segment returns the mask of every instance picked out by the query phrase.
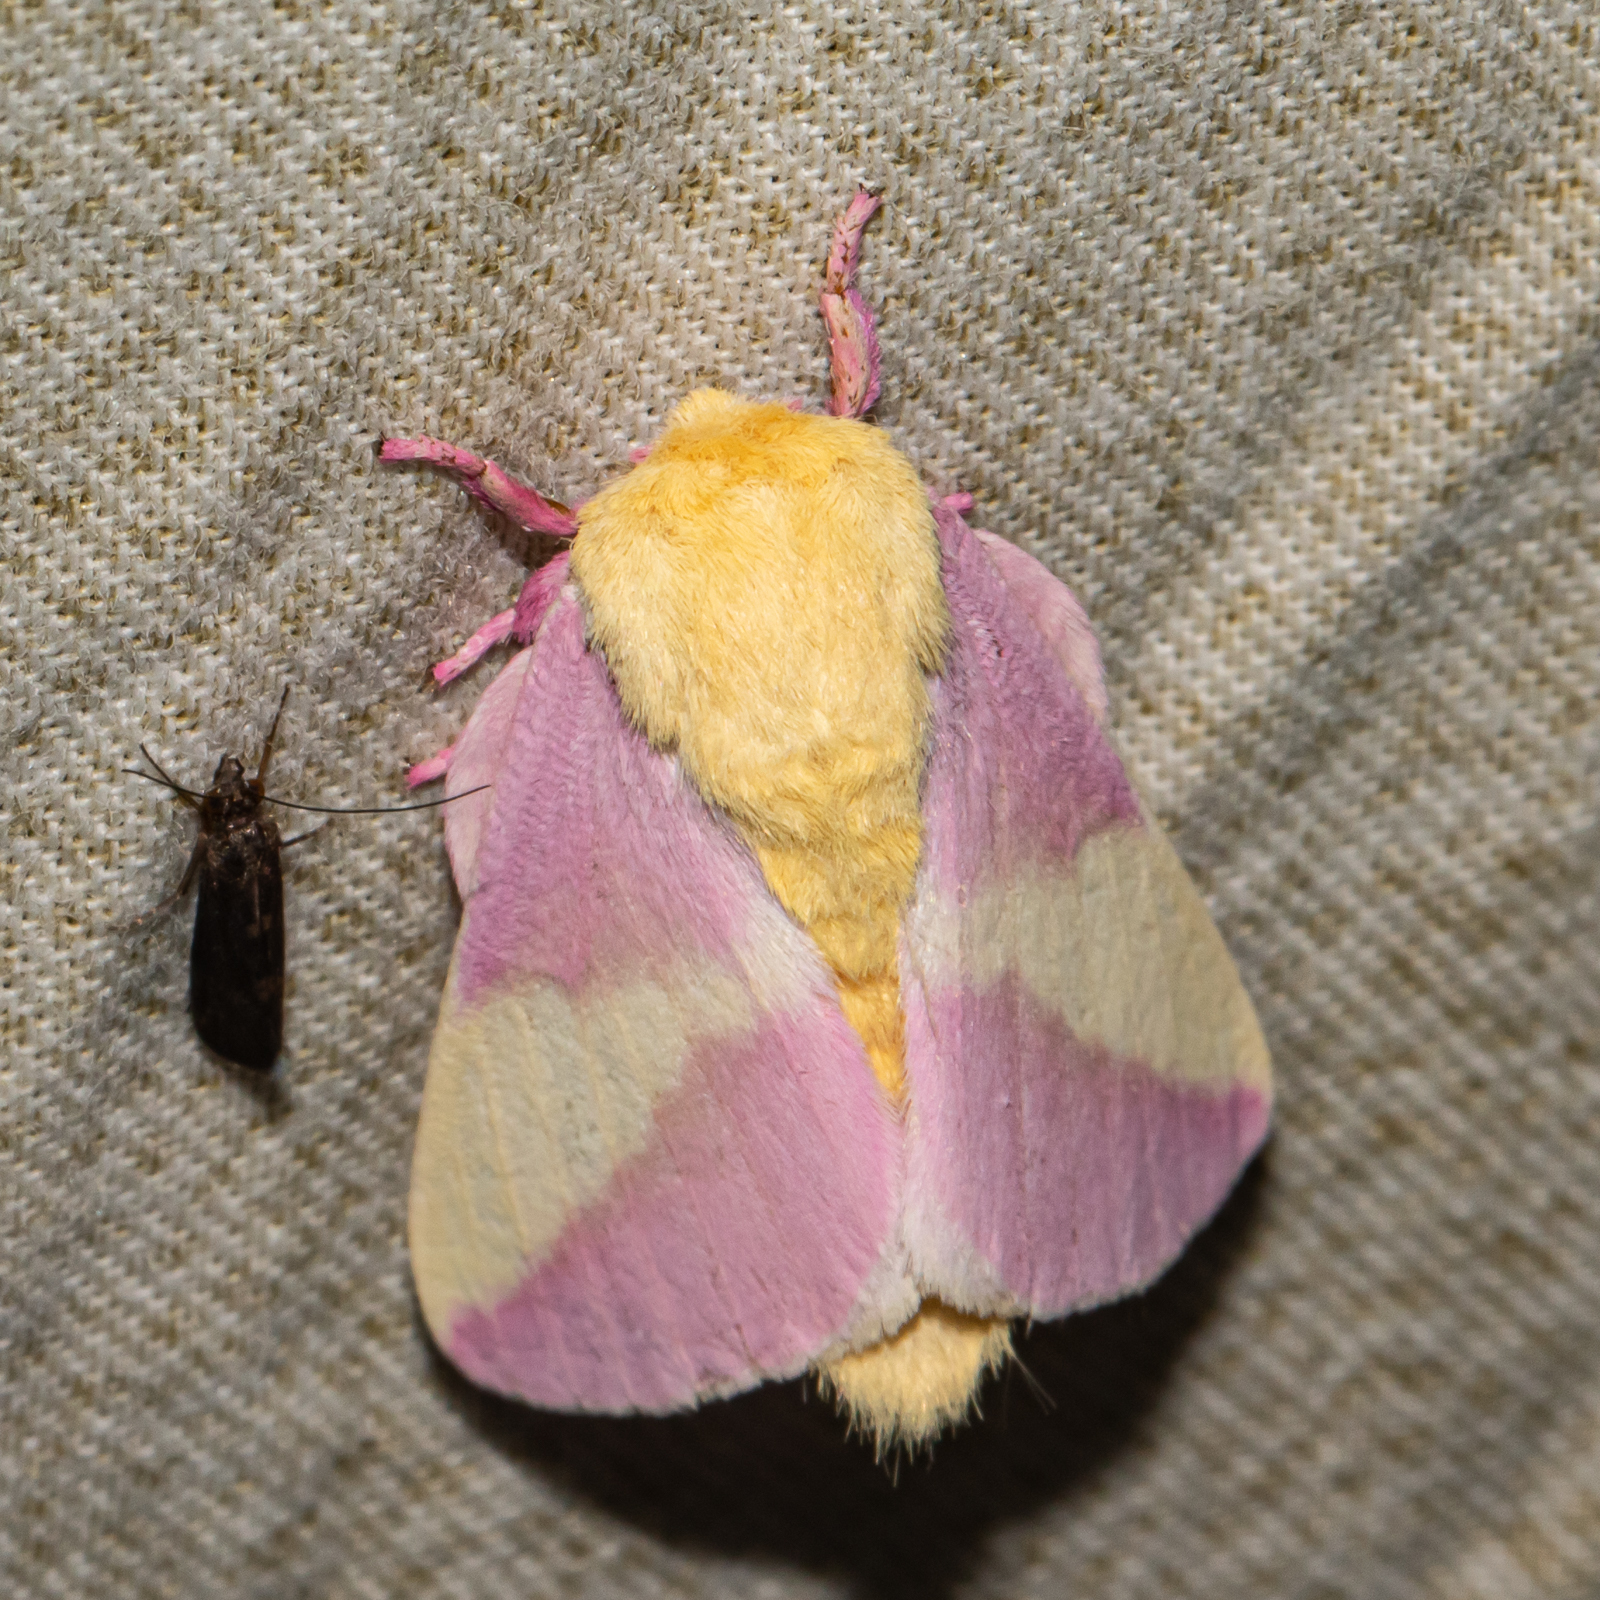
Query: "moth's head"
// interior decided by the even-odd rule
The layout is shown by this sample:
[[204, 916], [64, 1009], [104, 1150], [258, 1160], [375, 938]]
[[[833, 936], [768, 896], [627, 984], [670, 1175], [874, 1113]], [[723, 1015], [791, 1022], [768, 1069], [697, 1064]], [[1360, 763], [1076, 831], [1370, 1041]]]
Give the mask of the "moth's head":
[[211, 787], [222, 788], [233, 787], [245, 781], [245, 772], [242, 762], [235, 756], [225, 755], [220, 760], [214, 774]]
[[574, 567], [593, 566], [602, 545], [615, 549], [663, 539], [680, 552], [698, 548], [714, 553], [742, 545], [753, 531], [799, 520], [836, 526], [843, 537], [853, 516], [876, 508], [886, 515], [906, 514], [932, 528], [919, 479], [882, 430], [853, 419], [799, 412], [784, 403], [751, 401], [713, 388], [693, 391], [674, 408], [660, 437], [627, 474], [611, 483], [581, 509]]
[[235, 756], [225, 755], [219, 762], [205, 797], [206, 812], [214, 819], [220, 820], [233, 816], [251, 814], [260, 806], [262, 787], [248, 777], [241, 761]]
[[[624, 481], [633, 500], [643, 491], [652, 507], [673, 518], [693, 519], [741, 488], [782, 484], [798, 489], [814, 488], [859, 456], [864, 435], [884, 437], [864, 424], [800, 413], [781, 403], [752, 401], [715, 389], [701, 389], [688, 394], [670, 413], [663, 433]], [[604, 494], [584, 509], [583, 522], [593, 521], [605, 498]]]

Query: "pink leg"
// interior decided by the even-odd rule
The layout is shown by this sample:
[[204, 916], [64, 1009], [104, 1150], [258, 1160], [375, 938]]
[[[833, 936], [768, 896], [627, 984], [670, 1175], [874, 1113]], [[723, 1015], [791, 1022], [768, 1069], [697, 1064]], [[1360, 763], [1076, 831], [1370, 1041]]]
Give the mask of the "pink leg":
[[879, 394], [880, 354], [872, 314], [854, 286], [863, 229], [882, 201], [876, 196], [861, 190], [836, 222], [820, 306], [829, 335], [832, 373], [832, 396], [827, 409], [834, 416], [859, 417], [869, 409]]
[[[566, 539], [576, 534], [577, 520], [566, 507], [546, 499], [508, 475], [494, 463], [445, 442], [424, 436], [406, 439], [392, 438], [381, 441], [380, 459], [390, 462], [420, 460], [450, 471], [479, 502], [506, 515], [525, 530]], [[494, 646], [512, 633], [516, 614], [515, 607], [499, 614], [477, 630], [452, 657], [431, 669], [438, 684], [448, 683], [466, 671]]]
[[421, 460], [448, 470], [481, 503], [504, 514], [525, 530], [560, 538], [571, 538], [577, 531], [576, 519], [567, 507], [547, 499], [509, 476], [496, 464], [444, 442], [423, 436], [409, 439], [388, 438], [381, 441], [380, 459], [388, 462]]
[[436, 682], [442, 685], [452, 681], [466, 671], [495, 646], [512, 633], [517, 608], [513, 607], [498, 614], [476, 631], [453, 656], [435, 665], [431, 670]]
[[454, 744], [445, 747], [428, 760], [415, 764], [408, 770], [407, 777], [408, 786], [413, 788], [436, 780], [444, 776], [447, 772], [455, 753]]

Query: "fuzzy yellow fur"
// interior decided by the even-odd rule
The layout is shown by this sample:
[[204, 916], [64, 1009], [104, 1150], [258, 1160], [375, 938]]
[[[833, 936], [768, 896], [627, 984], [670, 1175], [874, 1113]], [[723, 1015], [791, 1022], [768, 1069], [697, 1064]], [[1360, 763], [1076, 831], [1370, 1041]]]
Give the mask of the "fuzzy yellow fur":
[[880, 1454], [897, 1446], [918, 1447], [967, 1415], [981, 1379], [1004, 1363], [1012, 1347], [1007, 1323], [962, 1313], [930, 1298], [902, 1328], [885, 1341], [822, 1366], [819, 1375], [848, 1412], [853, 1423], [874, 1438]]
[[807, 928], [839, 977], [843, 1004], [888, 1092], [899, 1094], [903, 1073], [896, 957], [899, 911], [911, 891], [921, 843], [919, 791], [928, 716], [925, 675], [941, 664], [949, 622], [939, 575], [939, 550], [925, 493], [912, 470], [880, 431], [858, 421], [798, 415], [781, 406], [752, 404], [715, 391], [699, 391], [679, 405], [649, 458], [584, 508], [571, 566], [589, 604], [592, 627], [630, 717], [658, 747], [674, 749], [702, 793], [728, 813], [752, 847], [778, 900]]
[[[912, 468], [879, 430], [855, 420], [810, 416], [704, 389], [681, 402], [649, 457], [583, 507], [570, 569], [587, 601], [593, 641], [602, 649], [628, 716], [659, 749], [674, 750], [701, 793], [727, 813], [752, 848], [776, 897], [812, 936], [837, 976], [842, 1007], [886, 1092], [904, 1099], [904, 1048], [897, 965], [899, 914], [911, 892], [921, 845], [920, 789], [929, 716], [926, 676], [940, 669], [950, 625], [940, 577], [940, 552], [926, 493]], [[895, 1338], [830, 1366], [826, 1375], [859, 1420], [883, 1438], [922, 1437], [966, 1410], [976, 1384], [1009, 1346], [1004, 1328], [940, 1309], [922, 1311]]]

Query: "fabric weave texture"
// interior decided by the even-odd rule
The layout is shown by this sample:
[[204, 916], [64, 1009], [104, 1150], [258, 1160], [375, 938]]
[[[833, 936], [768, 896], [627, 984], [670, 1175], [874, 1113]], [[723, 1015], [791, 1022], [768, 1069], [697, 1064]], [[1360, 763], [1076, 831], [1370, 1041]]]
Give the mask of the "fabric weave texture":
[[[1600, 1582], [1600, 341], [1600, 20], [1582, 3], [919, 3], [355, 4], [54, 0], [0, 9], [0, 1593], [32, 1597], [758, 1596], [771, 1600], [1096, 1596], [1096, 1600], [1579, 1600]], [[144, 741], [185, 782], [256, 746], [288, 682], [273, 791], [334, 806], [404, 803], [403, 767], [447, 742], [503, 655], [437, 693], [422, 674], [511, 599], [546, 545], [520, 538], [440, 477], [374, 461], [384, 432], [452, 438], [569, 503], [593, 493], [696, 384], [824, 405], [829, 375], [817, 300], [832, 219], [862, 182], [883, 193], [860, 273], [884, 346], [879, 420], [939, 492], [971, 491], [974, 520], [1030, 549], [1074, 587], [1101, 635], [1120, 749], [1205, 894], [1259, 1009], [1279, 1074], [1274, 1140], [1213, 1226], [1149, 1294], [1030, 1334], [976, 1426], [891, 1476], [798, 1384], [656, 1422], [548, 1417], [479, 1395], [429, 1350], [410, 1291], [404, 1236], [407, 1164], [431, 1029], [457, 919], [436, 815], [337, 819], [287, 857], [288, 1039], [277, 1090], [261, 1093], [203, 1056], [184, 1012], [189, 912], [134, 926], [178, 880], [192, 829], [167, 796], [121, 771]]]

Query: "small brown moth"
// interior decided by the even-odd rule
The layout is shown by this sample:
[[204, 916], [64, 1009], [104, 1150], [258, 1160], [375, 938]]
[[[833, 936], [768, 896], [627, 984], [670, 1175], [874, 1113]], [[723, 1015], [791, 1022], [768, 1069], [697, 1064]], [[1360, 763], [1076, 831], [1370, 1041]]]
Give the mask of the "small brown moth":
[[197, 905], [191, 945], [189, 1007], [199, 1039], [222, 1058], [252, 1072], [269, 1073], [282, 1049], [285, 969], [282, 851], [310, 834], [283, 840], [265, 805], [344, 815], [427, 809], [442, 802], [397, 807], [333, 808], [304, 805], [267, 795], [265, 783], [279, 721], [290, 690], [285, 687], [252, 779], [236, 756], [224, 755], [203, 794], [183, 787], [170, 777], [143, 744], [139, 749], [160, 777], [129, 768], [124, 770], [162, 785], [199, 816], [199, 835], [178, 888], [150, 916], [174, 906], [198, 878]]
[[281, 839], [275, 822], [264, 812], [266, 775], [281, 714], [289, 692], [286, 685], [252, 779], [237, 756], [225, 755], [219, 762], [208, 790], [197, 796], [174, 781], [142, 744], [141, 751], [166, 787], [199, 816], [200, 831], [178, 889], [156, 910], [164, 910], [181, 899], [198, 877], [198, 893], [191, 949], [189, 1006], [199, 1038], [224, 1059], [254, 1072], [270, 1072], [282, 1046], [285, 960]]

